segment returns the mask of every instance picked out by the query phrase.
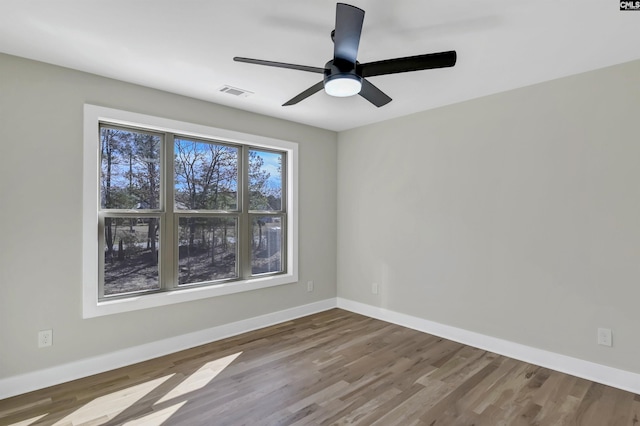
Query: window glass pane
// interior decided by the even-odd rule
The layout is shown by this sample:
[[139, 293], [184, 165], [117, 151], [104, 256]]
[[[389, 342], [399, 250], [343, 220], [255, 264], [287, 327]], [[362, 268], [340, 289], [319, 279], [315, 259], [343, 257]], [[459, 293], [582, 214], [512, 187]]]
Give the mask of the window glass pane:
[[176, 138], [174, 148], [175, 210], [236, 210], [238, 205], [237, 199], [238, 167], [238, 148], [215, 144]]
[[273, 272], [280, 272], [282, 269], [281, 251], [282, 247], [282, 231], [281, 226], [282, 222], [282, 218], [278, 216], [252, 216], [252, 248], [251, 267], [252, 275]]
[[254, 150], [249, 150], [249, 210], [255, 210], [278, 211], [282, 210], [282, 168], [283, 154], [271, 152]]
[[179, 217], [179, 285], [189, 284], [237, 277], [236, 266], [236, 252], [237, 218], [215, 217]]
[[129, 130], [124, 130], [102, 127], [100, 131], [101, 147], [101, 167], [100, 184], [101, 192], [100, 197], [102, 209], [160, 209], [160, 164], [161, 136]]
[[159, 237], [160, 219], [149, 217], [125, 218], [105, 217], [104, 281], [104, 296], [108, 296], [139, 291], [156, 290], [160, 288], [159, 277], [158, 255], [160, 243]]

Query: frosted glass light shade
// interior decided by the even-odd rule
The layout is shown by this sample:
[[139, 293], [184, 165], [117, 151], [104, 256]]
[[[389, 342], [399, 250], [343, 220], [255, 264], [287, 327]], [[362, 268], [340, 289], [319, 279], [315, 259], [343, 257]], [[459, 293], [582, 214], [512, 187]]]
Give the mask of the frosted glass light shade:
[[326, 81], [324, 85], [325, 92], [329, 95], [337, 97], [346, 97], [355, 95], [360, 92], [362, 85], [361, 80], [354, 76], [339, 76]]

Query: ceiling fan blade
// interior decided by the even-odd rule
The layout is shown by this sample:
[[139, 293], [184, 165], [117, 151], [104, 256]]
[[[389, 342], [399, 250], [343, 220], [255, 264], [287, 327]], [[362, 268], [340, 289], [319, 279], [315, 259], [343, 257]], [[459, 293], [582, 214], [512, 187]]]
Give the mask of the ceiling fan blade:
[[358, 65], [358, 72], [364, 77], [368, 77], [389, 74], [415, 71], [438, 68], [451, 67], [456, 64], [457, 55], [455, 51], [442, 52], [401, 58], [378, 61]]
[[336, 22], [333, 36], [334, 42], [334, 59], [346, 61], [355, 65], [360, 39], [365, 11], [353, 6], [342, 3], [338, 3], [336, 9]]
[[392, 99], [374, 85], [364, 78], [362, 81], [362, 88], [359, 94], [377, 107], [383, 106], [390, 102]]
[[324, 73], [324, 68], [314, 67], [302, 65], [293, 64], [255, 59], [240, 57], [234, 57], [233, 60], [238, 62], [242, 62], [260, 65], [298, 70], [317, 73]]
[[282, 105], [284, 106], [288, 106], [296, 104], [314, 94], [323, 89], [324, 85], [324, 81], [319, 81], [321, 82], [317, 83], [299, 94]]

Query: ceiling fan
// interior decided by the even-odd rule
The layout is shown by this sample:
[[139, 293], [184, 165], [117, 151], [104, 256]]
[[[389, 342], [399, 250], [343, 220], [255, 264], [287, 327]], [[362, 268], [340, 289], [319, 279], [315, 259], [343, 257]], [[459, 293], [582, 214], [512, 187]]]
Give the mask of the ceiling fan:
[[455, 51], [450, 51], [384, 60], [362, 64], [357, 61], [357, 55], [365, 11], [356, 7], [342, 3], [337, 4], [335, 29], [330, 33], [334, 44], [334, 58], [326, 63], [324, 68], [240, 57], [233, 57], [234, 61], [324, 74], [324, 79], [286, 102], [283, 106], [294, 105], [319, 91], [324, 89], [327, 94], [338, 97], [345, 97], [359, 94], [378, 108], [389, 103], [392, 99], [365, 78], [368, 77], [438, 68], [451, 67], [455, 65], [457, 56]]

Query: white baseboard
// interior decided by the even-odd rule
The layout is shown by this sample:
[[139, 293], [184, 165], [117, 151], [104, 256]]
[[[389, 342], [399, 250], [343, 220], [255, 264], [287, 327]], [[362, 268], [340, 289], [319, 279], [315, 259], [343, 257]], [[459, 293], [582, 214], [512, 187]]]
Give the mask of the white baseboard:
[[618, 369], [571, 357], [535, 348], [431, 321], [385, 309], [342, 298], [337, 298], [337, 307], [346, 310], [434, 335], [529, 363], [547, 368], [638, 394], [640, 394], [640, 374]]
[[100, 373], [179, 351], [237, 335], [254, 330], [331, 309], [336, 307], [336, 298], [321, 301], [239, 321], [191, 333], [141, 345], [70, 363], [3, 379], [0, 379], [0, 399], [6, 398], [39, 389]]
[[46, 369], [7, 378], [0, 380], [0, 399], [6, 398], [39, 389], [118, 368], [258, 329], [338, 307], [339, 308], [441, 337], [509, 357], [635, 393], [640, 394], [640, 374], [630, 372], [559, 354], [488, 336], [416, 317], [342, 298], [334, 298], [260, 316], [122, 350]]

